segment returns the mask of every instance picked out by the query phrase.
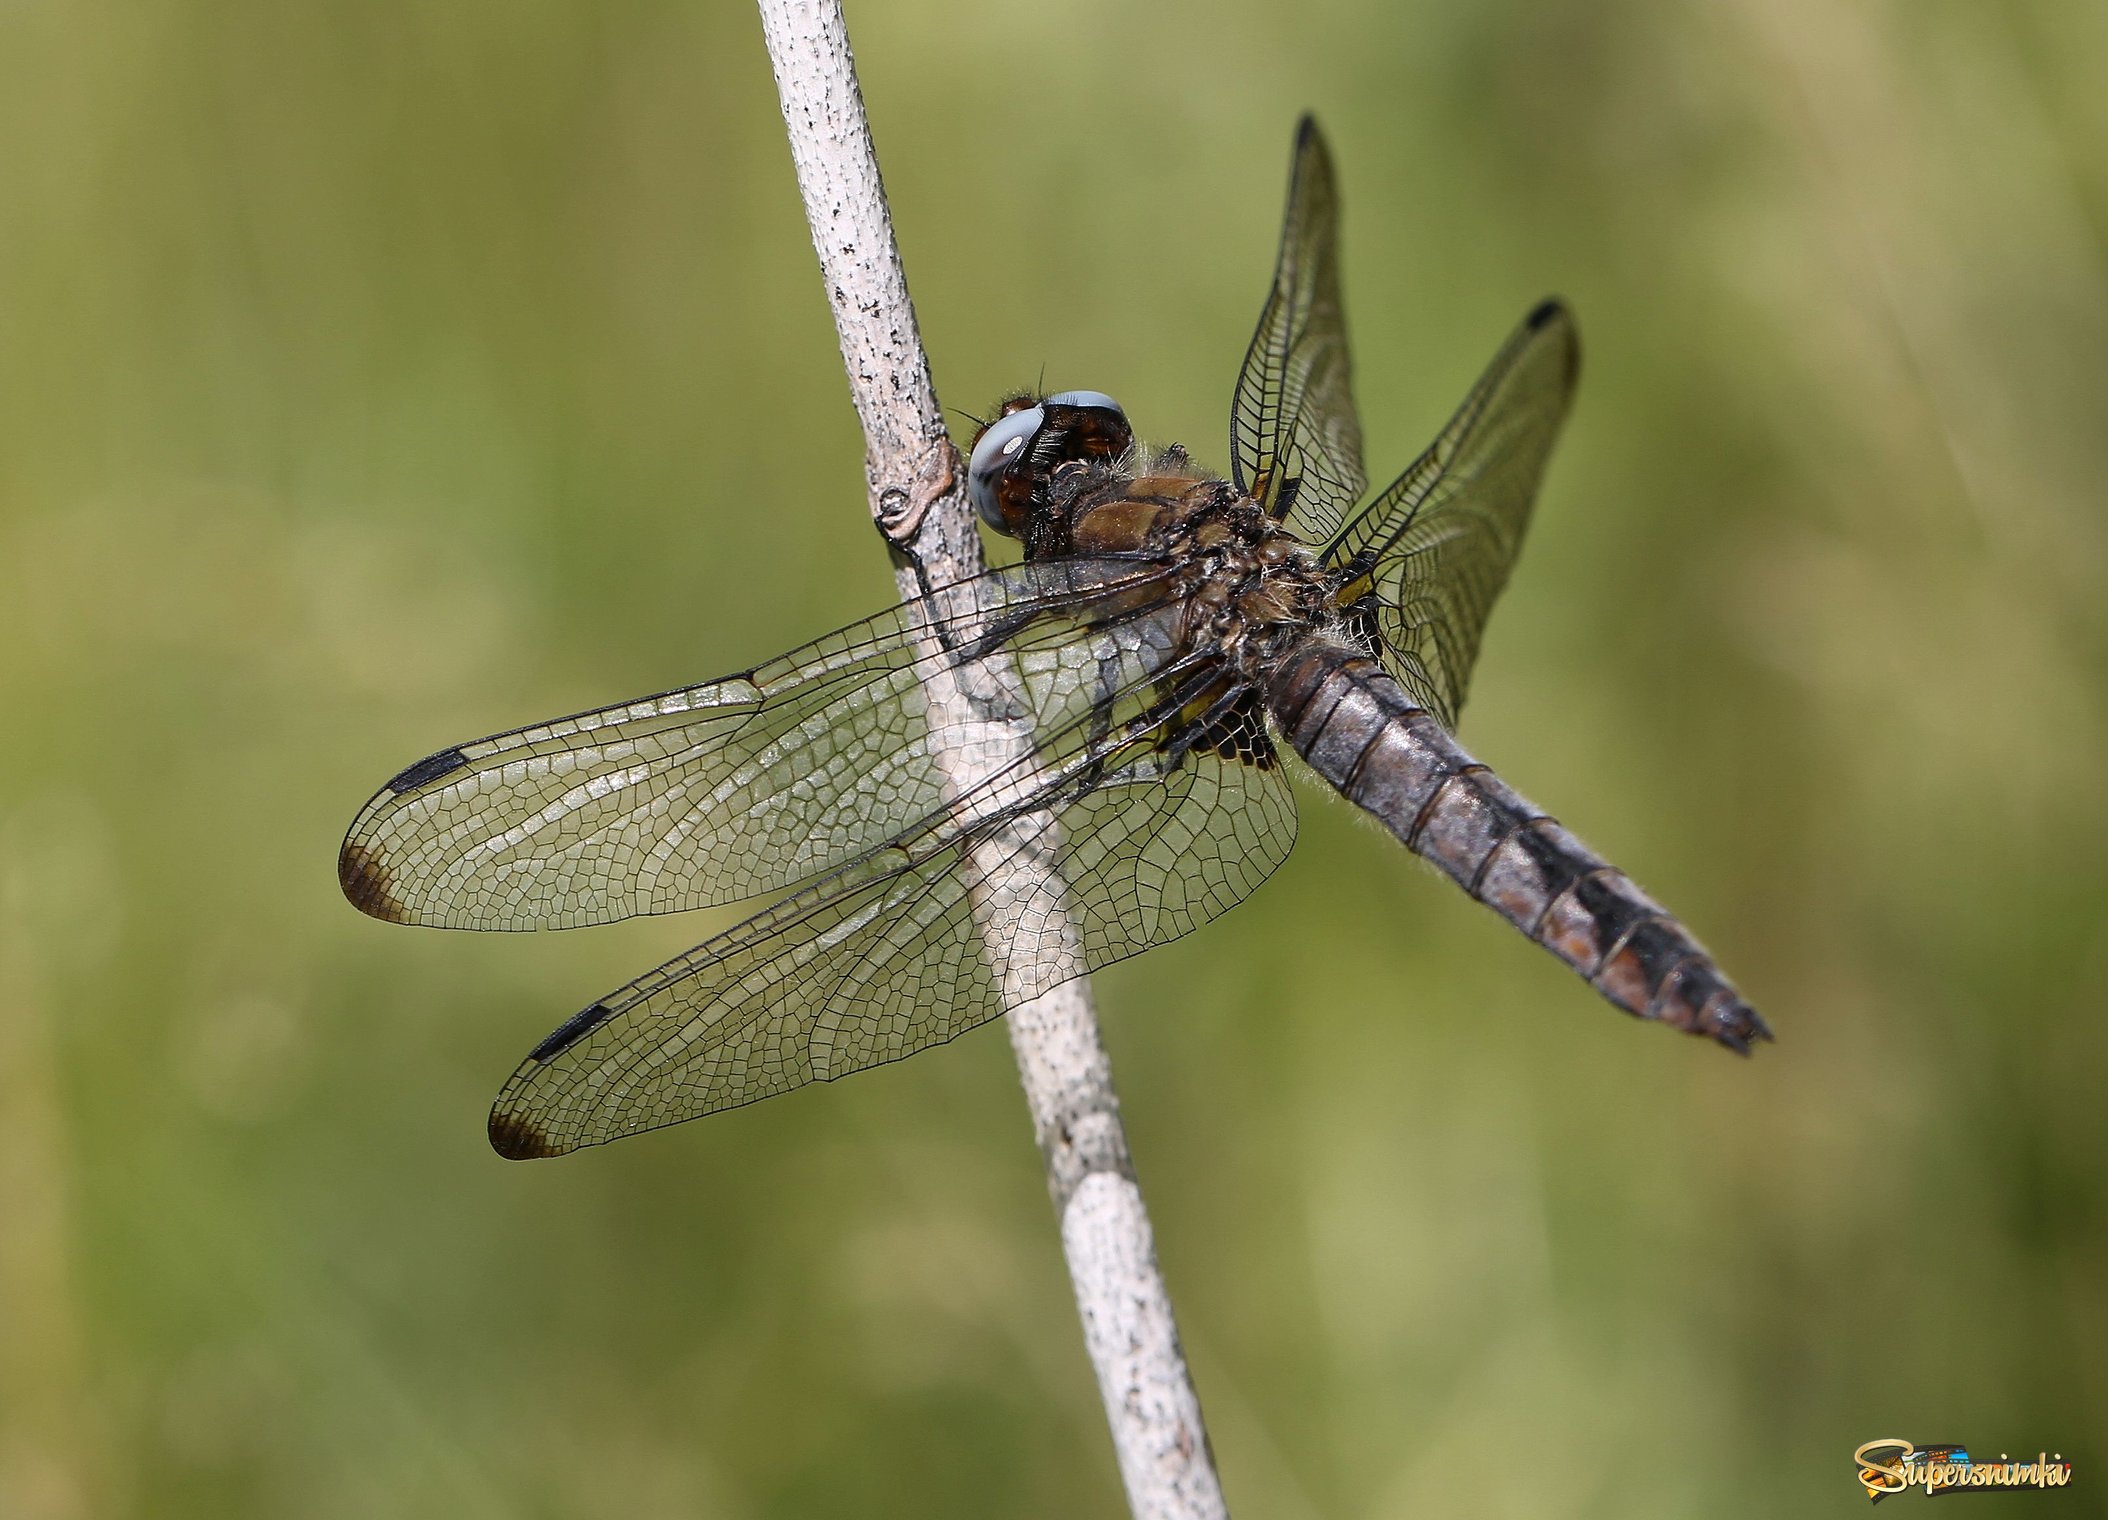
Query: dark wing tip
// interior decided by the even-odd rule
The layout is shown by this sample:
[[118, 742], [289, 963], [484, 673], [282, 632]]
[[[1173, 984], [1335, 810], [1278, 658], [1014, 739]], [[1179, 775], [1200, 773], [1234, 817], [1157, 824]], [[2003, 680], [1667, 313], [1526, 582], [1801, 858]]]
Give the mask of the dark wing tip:
[[[1329, 184], [1332, 174], [1330, 146], [1314, 114], [1306, 112], [1298, 119], [1293, 152], [1293, 166], [1299, 171], [1309, 164], [1312, 176]], [[1294, 180], [1301, 176], [1292, 173], [1292, 189]]]
[[555, 1143], [532, 1121], [494, 1107], [488, 1119], [488, 1137], [493, 1150], [505, 1160], [541, 1159], [563, 1154], [566, 1148]]
[[386, 922], [407, 923], [410, 917], [393, 895], [387, 870], [376, 855], [361, 844], [347, 841], [340, 852], [339, 869], [339, 884], [347, 900], [362, 912]]
[[1570, 390], [1578, 380], [1580, 364], [1580, 347], [1577, 324], [1571, 309], [1564, 300], [1555, 295], [1539, 300], [1526, 317], [1524, 327], [1526, 332], [1535, 335], [1557, 325], [1565, 327], [1567, 358], [1564, 377], [1565, 386]]

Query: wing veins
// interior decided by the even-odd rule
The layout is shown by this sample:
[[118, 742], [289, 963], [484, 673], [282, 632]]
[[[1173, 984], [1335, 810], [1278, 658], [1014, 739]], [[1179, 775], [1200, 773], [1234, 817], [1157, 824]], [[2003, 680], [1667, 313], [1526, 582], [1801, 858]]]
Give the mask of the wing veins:
[[[734, 1050], [772, 1010], [765, 993], [797, 968], [784, 965], [784, 952], [797, 952], [798, 965], [812, 960], [808, 942], [795, 937], [799, 926], [870, 894], [814, 939], [844, 945], [883, 920], [908, 930], [905, 940], [890, 932], [832, 973], [825, 996], [807, 1018], [807, 1033], [854, 1013], [850, 992], [946, 927], [944, 916], [992, 882], [1000, 882], [1034, 839], [1021, 839], [988, 864], [963, 832], [943, 832], [957, 805], [893, 841], [901, 860], [857, 882], [846, 867], [649, 973], [600, 1003], [615, 1011], [585, 1032], [594, 1036], [713, 967], [727, 967], [744, 952], [766, 952], [682, 1015], [678, 1027], [665, 1034], [635, 1022], [590, 1063], [595, 1106], [619, 1107], [665, 1068], [710, 1051]], [[1098, 795], [1104, 788], [1078, 784], [1108, 753], [1137, 744], [1164, 727], [1215, 677], [1198, 656], [1127, 682], [1118, 695], [1124, 699], [1153, 684], [1164, 690], [1156, 700], [1118, 725], [1112, 739], [1065, 757], [1031, 790], [972, 822], [968, 830], [984, 844], [994, 842], [1003, 827], [1035, 812], [1055, 818], [1076, 798]], [[533, 1092], [531, 1060], [501, 1095], [492, 1133], [516, 1135], [529, 1123], [523, 1110], [505, 1108], [508, 1097]], [[1045, 757], [1043, 751], [1010, 763], [959, 801], [994, 789]], [[1186, 799], [1165, 793], [1151, 803], [1153, 809], [1175, 811]], [[1063, 738], [1092, 720], [1088, 712], [1073, 719], [1048, 739]], [[1124, 835], [1152, 842], [1165, 819], [1144, 836], [1138, 821]], [[905, 895], [896, 895], [903, 877], [926, 873]], [[908, 843], [916, 833], [937, 843], [915, 852]], [[970, 1020], [952, 1035], [993, 1015], [992, 1010]], [[958, 863], [946, 866], [942, 857], [957, 853]]]
[[[867, 830], [833, 802], [852, 793], [915, 808], [937, 785], [917, 747], [925, 729], [914, 698], [931, 660], [957, 667], [993, 620], [1006, 622], [1007, 645], [1022, 655], [1106, 637], [1160, 609], [1167, 571], [1160, 561], [1109, 557], [999, 571], [937, 590], [931, 600], [838, 630], [801, 650], [727, 678], [505, 732], [460, 746], [468, 762], [421, 791], [376, 793], [348, 831], [341, 873], [354, 902], [380, 917], [461, 927], [560, 927], [736, 900], [818, 876]], [[742, 800], [753, 805], [738, 821], [767, 820], [758, 850], [727, 829]]]

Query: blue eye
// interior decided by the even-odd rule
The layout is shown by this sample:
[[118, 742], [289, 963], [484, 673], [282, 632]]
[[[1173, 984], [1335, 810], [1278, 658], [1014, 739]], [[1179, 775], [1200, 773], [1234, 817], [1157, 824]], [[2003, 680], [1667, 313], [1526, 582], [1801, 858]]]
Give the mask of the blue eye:
[[1015, 460], [1044, 422], [1044, 408], [1036, 406], [1015, 412], [991, 424], [973, 447], [968, 470], [968, 491], [971, 502], [980, 518], [996, 530], [1007, 533], [1015, 531], [1004, 519], [996, 487], [996, 477]]
[[1086, 390], [1072, 390], [1045, 397], [1047, 402], [1062, 405], [1111, 411], [1120, 416], [1124, 422], [1124, 411], [1115, 399], [1101, 392]]

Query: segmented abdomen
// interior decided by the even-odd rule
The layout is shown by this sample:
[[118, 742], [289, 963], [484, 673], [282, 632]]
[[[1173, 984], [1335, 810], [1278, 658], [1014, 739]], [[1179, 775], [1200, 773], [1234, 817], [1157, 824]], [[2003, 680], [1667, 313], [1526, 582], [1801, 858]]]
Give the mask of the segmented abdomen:
[[1385, 824], [1408, 848], [1435, 863], [1464, 889], [1575, 969], [1608, 1000], [1630, 1013], [1715, 1039], [1741, 1053], [1770, 1032], [1689, 932], [1626, 877], [1474, 759], [1375, 662], [1314, 640], [1287, 659], [1269, 683], [1268, 706], [1284, 737], [1326, 781]]

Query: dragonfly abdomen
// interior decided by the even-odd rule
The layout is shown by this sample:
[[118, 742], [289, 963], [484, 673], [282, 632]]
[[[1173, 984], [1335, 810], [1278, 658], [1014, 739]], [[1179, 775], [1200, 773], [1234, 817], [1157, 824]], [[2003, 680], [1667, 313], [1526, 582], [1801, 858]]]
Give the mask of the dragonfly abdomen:
[[1280, 665], [1268, 685], [1269, 708], [1282, 734], [1319, 775], [1468, 892], [1577, 971], [1609, 1001], [1632, 1014], [1707, 1036], [1741, 1052], [1770, 1033], [1688, 931], [1625, 876], [1477, 761], [1375, 661], [1314, 639]]

